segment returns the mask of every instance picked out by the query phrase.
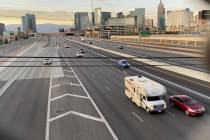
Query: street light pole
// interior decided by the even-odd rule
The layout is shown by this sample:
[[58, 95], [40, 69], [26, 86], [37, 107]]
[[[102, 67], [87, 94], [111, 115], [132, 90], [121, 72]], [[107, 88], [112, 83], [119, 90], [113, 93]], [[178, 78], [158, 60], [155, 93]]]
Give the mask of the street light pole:
[[[92, 23], [89, 22], [90, 26], [90, 36], [88, 37], [92, 37], [93, 31], [93, 27], [92, 27], [95, 21], [94, 17], [94, 13], [92, 12], [94, 12], [93, 5], [93, 0], [89, 1], [91, 2], [91, 12], [92, 10], [91, 15], [91, 19]], [[90, 21], [90, 20], [89, 19], [89, 21]]]
[[3, 53], [4, 58], [5, 56], [5, 52], [4, 47], [5, 47], [1, 42], [1, 46]]

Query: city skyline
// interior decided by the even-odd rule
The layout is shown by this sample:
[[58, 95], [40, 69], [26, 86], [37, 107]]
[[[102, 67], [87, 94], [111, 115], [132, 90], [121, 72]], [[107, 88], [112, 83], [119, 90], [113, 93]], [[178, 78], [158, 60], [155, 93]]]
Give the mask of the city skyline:
[[[3, 2], [2, 3], [0, 7], [0, 11], [2, 15], [16, 16], [18, 17], [16, 18], [12, 17], [1, 17], [0, 15], [0, 21], [6, 24], [19, 24], [21, 23], [21, 19], [17, 18], [21, 17], [21, 14], [28, 12], [36, 15], [37, 17], [37, 23], [40, 24], [46, 23], [61, 24], [68, 24], [73, 25], [72, 12], [90, 12], [91, 8], [90, 2], [85, 0], [70, 0], [72, 1], [63, 0], [62, 4], [58, 5], [60, 4], [55, 5], [56, 1], [55, 0], [51, 0], [48, 6], [46, 3], [50, 0], [44, 0], [44, 4], [43, 1], [39, 0], [34, 1], [34, 0], [27, 0], [18, 1], [18, 4], [19, 5], [14, 5], [17, 1], [17, 0], [8, 0]], [[102, 8], [102, 11], [109, 11], [115, 13], [119, 12], [123, 12], [127, 13], [131, 10], [135, 9], [136, 8], [145, 8], [146, 10], [146, 18], [153, 18], [156, 22], [157, 8], [160, 1], [161, 0], [152, 0], [149, 2], [144, 2], [144, 4], [142, 0], [135, 0], [131, 3], [130, 3], [126, 0], [114, 1], [116, 0], [93, 0], [95, 8], [100, 7]], [[162, 0], [163, 3], [166, 9], [166, 11], [169, 10], [173, 10], [189, 8], [196, 12], [202, 9], [210, 9], [210, 8], [203, 3], [201, 3], [197, 0], [184, 0], [186, 1], [180, 0], [176, 0], [176, 3], [171, 3], [170, 0]], [[50, 16], [51, 19], [62, 19], [60, 20], [48, 20], [43, 18], [48, 17]], [[191, 5], [188, 5], [190, 1]], [[25, 8], [26, 6], [27, 4], [27, 9]], [[75, 5], [79, 5], [80, 6], [75, 6]], [[120, 7], [118, 6], [120, 3]], [[31, 10], [26, 10], [29, 9]], [[61, 15], [63, 16], [58, 16]]]

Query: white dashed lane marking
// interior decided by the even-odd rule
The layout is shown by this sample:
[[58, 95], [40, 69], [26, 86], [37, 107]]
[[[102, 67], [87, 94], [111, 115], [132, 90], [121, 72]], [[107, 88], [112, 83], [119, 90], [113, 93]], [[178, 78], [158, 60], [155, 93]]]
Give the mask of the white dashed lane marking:
[[144, 122], [144, 120], [134, 112], [131, 113], [142, 123]]
[[111, 92], [111, 89], [107, 86], [105, 86], [105, 87], [107, 91]]

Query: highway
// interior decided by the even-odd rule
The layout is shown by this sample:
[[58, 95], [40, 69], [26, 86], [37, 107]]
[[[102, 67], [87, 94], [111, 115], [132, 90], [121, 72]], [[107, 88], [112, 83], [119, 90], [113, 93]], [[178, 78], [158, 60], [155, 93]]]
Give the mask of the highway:
[[[177, 87], [164, 82], [153, 77], [140, 72], [141, 71], [130, 69], [124, 71], [119, 68], [117, 68], [115, 63], [107, 58], [103, 59], [97, 59], [102, 54], [110, 57], [111, 55], [88, 48], [71, 42], [71, 49], [65, 48], [60, 49], [68, 56], [71, 57], [75, 57], [75, 53], [79, 48], [83, 47], [87, 49], [87, 53], [83, 59], [68, 59], [72, 67], [76, 72], [92, 97], [104, 114], [105, 117], [110, 124], [117, 136], [121, 139], [166, 139], [185, 139], [208, 139], [208, 132], [203, 131], [205, 127], [205, 129], [209, 130], [209, 111], [204, 116], [197, 118], [190, 118], [186, 116], [181, 112], [173, 109], [169, 107], [168, 111], [164, 114], [156, 114], [152, 115], [146, 114], [144, 110], [138, 108], [133, 104], [127, 98], [124, 94], [124, 85], [123, 77], [130, 75], [137, 75], [142, 74], [163, 84], [167, 87], [168, 95], [181, 94], [186, 94], [192, 96], [196, 99], [203, 103], [207, 109], [209, 105], [209, 100]], [[186, 82], [186, 83], [181, 79], [173, 77], [173, 81], [184, 86], [193, 90], [199, 91], [208, 96], [209, 91], [209, 87], [204, 88], [194, 83]], [[166, 79], [172, 82], [172, 78], [168, 77], [167, 74], [159, 73], [144, 67], [136, 67], [139, 69]], [[202, 131], [202, 135], [200, 134]]]
[[[133, 55], [137, 57], [148, 57], [154, 60], [157, 60], [163, 62], [167, 62], [167, 63], [181, 66], [193, 69], [207, 72], [207, 65], [205, 62], [205, 58], [202, 58], [202, 53], [200, 54], [201, 56], [195, 56], [199, 54], [200, 53], [195, 53], [184, 51], [177, 51], [173, 50], [173, 51], [167, 48], [166, 49], [162, 49], [153, 47], [144, 47], [144, 45], [143, 44], [140, 48], [136, 45], [132, 45], [128, 43], [118, 43], [110, 41], [104, 40], [92, 40], [95, 45], [105, 48], [109, 48], [109, 49], [124, 53]], [[125, 49], [121, 50], [119, 49], [119, 45], [123, 45]], [[91, 40], [86, 40], [85, 43], [89, 43]]]
[[[0, 122], [1, 126], [0, 130], [0, 138], [3, 140], [14, 140], [12, 139], [21, 140], [40, 140], [44, 139], [45, 131], [46, 118], [48, 95], [49, 83], [50, 71], [51, 67], [38, 67], [43, 65], [42, 63], [43, 59], [27, 58], [17, 58], [12, 62], [8, 61], [8, 66], [16, 66], [14, 67], [1, 67], [1, 71], [0, 75], [1, 79], [0, 102]], [[48, 42], [41, 40], [40, 41], [29, 43], [27, 43], [28, 47], [22, 52], [21, 56], [49, 56], [54, 55], [53, 51], [56, 52], [56, 50], [51, 49], [50, 44], [48, 48], [44, 48], [44, 44]], [[5, 66], [5, 63], [1, 64]]]
[[[209, 110], [210, 102], [210, 90], [209, 83], [185, 76], [170, 72], [150, 66], [146, 66], [141, 63], [130, 60], [132, 67], [128, 69], [122, 69], [116, 66], [116, 62], [120, 57], [109, 53], [94, 49], [80, 43], [77, 38], [72, 39], [78, 43], [62, 37], [52, 37], [50, 38], [39, 38], [34, 41], [24, 43], [25, 47], [15, 55], [20, 56], [43, 57], [52, 57], [52, 66], [47, 66], [43, 65], [43, 58], [12, 58], [5, 62], [1, 62], [0, 73], [0, 136], [2, 140], [82, 140], [149, 140], [153, 139], [162, 140], [199, 140], [209, 140], [210, 120], [210, 114]], [[153, 113], [149, 114], [132, 103], [124, 94], [124, 76], [143, 75], [158, 82], [166, 86], [167, 90], [166, 102], [168, 103], [169, 96], [177, 94], [185, 94], [193, 97], [204, 105], [207, 111], [203, 116], [197, 117], [187, 117], [184, 113], [169, 106], [167, 110], [164, 114]], [[109, 49], [140, 56], [147, 53], [133, 48], [126, 47], [124, 51], [116, 49], [117, 45], [111, 43], [107, 44], [99, 41], [95, 45], [101, 47], [105, 44]], [[75, 54], [80, 48], [85, 48], [84, 58], [76, 58]], [[56, 45], [59, 42], [66, 42], [70, 48], [65, 48], [63, 44], [59, 49]], [[147, 50], [150, 55], [156, 54], [157, 51]], [[161, 53], [156, 56], [165, 55]], [[195, 68], [202, 69], [200, 66]]]

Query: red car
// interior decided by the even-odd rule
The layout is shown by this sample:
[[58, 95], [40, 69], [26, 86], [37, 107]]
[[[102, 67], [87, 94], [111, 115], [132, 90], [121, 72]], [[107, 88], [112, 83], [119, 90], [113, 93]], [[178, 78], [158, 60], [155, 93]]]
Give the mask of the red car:
[[174, 95], [176, 96], [171, 96], [169, 100], [170, 105], [173, 107], [175, 107], [183, 111], [184, 111], [187, 116], [196, 116], [201, 115], [205, 112], [205, 108], [200, 104], [192, 98], [186, 95]]

